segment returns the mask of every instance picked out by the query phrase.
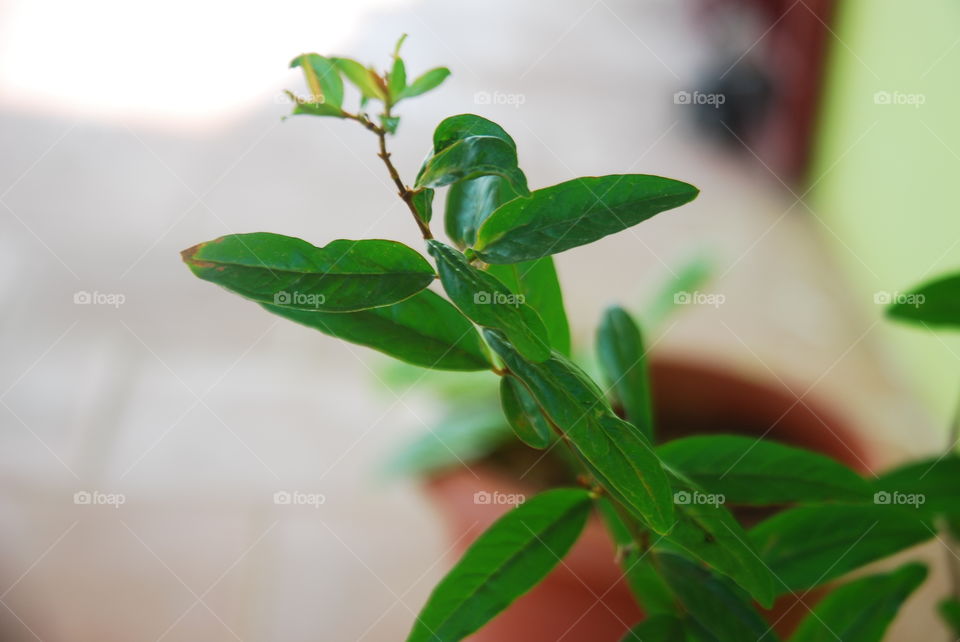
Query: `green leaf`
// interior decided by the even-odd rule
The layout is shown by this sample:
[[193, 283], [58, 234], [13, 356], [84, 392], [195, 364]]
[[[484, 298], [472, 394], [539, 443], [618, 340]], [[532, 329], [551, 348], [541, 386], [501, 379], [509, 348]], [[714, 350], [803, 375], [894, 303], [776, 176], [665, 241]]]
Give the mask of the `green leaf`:
[[664, 552], [657, 554], [657, 565], [667, 583], [691, 616], [719, 642], [741, 642], [747, 640], [776, 640], [776, 636], [751, 603], [749, 596], [725, 579], [715, 575], [705, 568], [678, 555]]
[[623, 574], [636, 600], [648, 616], [661, 613], [671, 614], [676, 613], [676, 608], [674, 596], [652, 564], [652, 556], [645, 551], [641, 551], [630, 531], [608, 498], [600, 497], [595, 502], [599, 512], [617, 548], [617, 554]]
[[343, 83], [339, 73], [338, 66], [331, 60], [314, 53], [300, 55], [292, 60], [290, 64], [291, 68], [300, 67], [304, 73], [307, 84], [312, 94], [308, 103], [321, 103], [338, 109], [342, 107], [343, 95]]
[[750, 531], [750, 536], [760, 554], [787, 590], [796, 591], [813, 588], [866, 564], [888, 556], [915, 545], [932, 537], [934, 532], [928, 520], [915, 511], [898, 507], [877, 505], [825, 505], [799, 507], [784, 511], [762, 522]]
[[514, 140], [499, 124], [482, 117], [472, 114], [461, 114], [446, 118], [436, 127], [433, 136], [434, 154], [439, 153], [453, 144], [466, 138], [477, 136], [487, 136], [499, 138], [514, 150], [518, 149]]
[[610, 175], [599, 177], [582, 177], [532, 192], [528, 197], [515, 199], [499, 207], [480, 227], [475, 247], [481, 259], [489, 263], [511, 263], [539, 258], [589, 243], [642, 222], [658, 213], [685, 204], [697, 196], [698, 189], [689, 184], [663, 177], [646, 175]]
[[773, 576], [753, 546], [747, 533], [722, 504], [722, 498], [705, 493], [690, 481], [674, 474], [677, 490], [674, 495], [676, 523], [660, 545], [666, 547], [675, 546], [707, 564], [715, 571], [729, 577], [765, 607], [770, 607], [776, 594]]
[[673, 507], [670, 489], [664, 470], [646, 439], [632, 426], [616, 417], [592, 381], [570, 361], [555, 351], [548, 360], [538, 364], [526, 359], [500, 334], [486, 329], [484, 337], [512, 374], [523, 382], [544, 412], [574, 446], [599, 482], [657, 532], [666, 532], [673, 525]]
[[486, 457], [512, 438], [512, 431], [505, 425], [501, 412], [489, 408], [489, 403], [478, 407], [468, 406], [459, 408], [410, 442], [396, 450], [382, 468], [388, 476], [408, 475], [425, 476], [441, 471], [460, 467]]
[[960, 457], [951, 455], [912, 462], [885, 474], [873, 482], [874, 503], [912, 507], [927, 515], [939, 515], [960, 516]]
[[412, 249], [398, 242], [382, 240], [336, 240], [323, 247], [316, 247], [301, 239], [269, 233], [231, 234], [182, 251], [183, 260], [195, 275], [254, 301], [311, 311], [342, 312], [361, 310], [397, 303], [426, 288], [435, 279], [434, 271], [423, 257]]
[[385, 98], [383, 91], [379, 85], [374, 71], [365, 67], [360, 63], [352, 59], [340, 57], [335, 57], [330, 59], [349, 81], [360, 90], [362, 96], [367, 99], [375, 99], [383, 101]]
[[654, 423], [648, 370], [645, 350], [640, 328], [623, 308], [614, 306], [606, 311], [599, 327], [597, 337], [597, 349], [600, 363], [610, 387], [622, 404], [627, 418], [651, 441], [654, 437]]
[[570, 356], [571, 346], [570, 330], [564, 306], [562, 291], [552, 257], [545, 257], [536, 261], [489, 267], [487, 272], [497, 277], [515, 293], [524, 296], [524, 302], [538, 312], [546, 327], [551, 346], [566, 356]]
[[397, 100], [414, 97], [430, 91], [440, 85], [450, 74], [450, 70], [444, 67], [440, 67], [429, 70], [415, 79], [414, 81], [401, 92]]
[[501, 404], [507, 420], [520, 440], [533, 448], [542, 449], [547, 447], [552, 441], [552, 432], [548, 421], [544, 416], [537, 403], [523, 385], [512, 376], [506, 375], [501, 378], [500, 388]]
[[443, 642], [460, 640], [479, 629], [516, 599], [540, 582], [567, 552], [579, 536], [587, 520], [591, 504], [589, 493], [581, 489], [555, 489], [540, 494], [505, 514], [474, 542], [457, 564], [435, 588], [418, 618], [407, 642]]
[[825, 456], [774, 442], [733, 435], [710, 435], [685, 438], [672, 441], [656, 449], [659, 455], [666, 463], [711, 492], [723, 494], [727, 503], [755, 505], [832, 501], [863, 502], [870, 498], [870, 485], [858, 475], [843, 465]]
[[264, 308], [275, 314], [324, 333], [350, 342], [369, 347], [411, 364], [433, 369], [463, 371], [484, 370], [492, 367], [483, 343], [474, 326], [447, 301], [429, 290], [425, 290], [396, 304], [361, 311], [341, 313], [315, 312], [264, 304]]
[[388, 79], [388, 87], [390, 95], [394, 98], [394, 103], [406, 87], [406, 73], [404, 61], [398, 55], [394, 60]]
[[387, 132], [391, 134], [395, 134], [398, 127], [400, 121], [400, 117], [396, 116], [392, 116], [388, 117], [384, 115], [380, 115], [379, 117], [381, 125]]
[[921, 563], [909, 563], [892, 572], [864, 577], [850, 582], [831, 591], [800, 624], [789, 642], [833, 642], [838, 639], [847, 642], [880, 642], [902, 604], [922, 583], [928, 572]]
[[955, 637], [960, 638], [960, 600], [953, 597], [942, 600], [938, 605], [938, 612], [945, 623]]
[[435, 191], [426, 187], [425, 189], [414, 192], [412, 197], [412, 201], [417, 213], [418, 218], [425, 223], [429, 223], [432, 217], [432, 207]]
[[687, 627], [682, 619], [669, 615], [658, 615], [649, 618], [634, 627], [622, 638], [621, 642], [685, 642], [689, 640]]
[[697, 291], [709, 281], [712, 271], [712, 263], [703, 255], [697, 255], [685, 262], [664, 282], [644, 308], [641, 317], [646, 328], [653, 328], [659, 326], [667, 319], [677, 306], [677, 293], [692, 293]]
[[464, 248], [472, 246], [475, 241], [477, 229], [490, 214], [503, 203], [517, 196], [516, 192], [510, 187], [510, 183], [499, 176], [490, 175], [454, 183], [449, 187], [446, 198], [445, 225], [446, 233], [457, 246]]
[[955, 273], [924, 284], [906, 294], [897, 294], [897, 301], [887, 308], [887, 315], [896, 320], [941, 327], [954, 328], [960, 327], [960, 273]]
[[292, 115], [330, 116], [333, 117], [345, 118], [345, 113], [338, 107], [323, 103], [312, 103], [288, 91], [286, 95], [295, 103]]
[[550, 356], [547, 331], [536, 312], [524, 303], [495, 277], [470, 265], [461, 253], [435, 240], [428, 242], [428, 251], [435, 258], [444, 290], [456, 306], [469, 318], [481, 326], [502, 330], [525, 356], [535, 361], [542, 361]]
[[434, 155], [427, 161], [415, 183], [415, 187], [442, 187], [460, 181], [487, 175], [496, 175], [508, 180], [516, 191], [521, 194], [529, 193], [525, 176], [518, 166], [516, 150], [508, 145], [500, 138], [489, 136], [472, 136], [456, 142]]

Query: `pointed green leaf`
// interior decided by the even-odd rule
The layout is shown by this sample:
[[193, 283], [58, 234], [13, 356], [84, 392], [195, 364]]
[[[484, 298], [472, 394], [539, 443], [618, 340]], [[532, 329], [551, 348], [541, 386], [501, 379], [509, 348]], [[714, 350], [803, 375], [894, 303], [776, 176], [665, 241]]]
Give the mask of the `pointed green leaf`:
[[395, 102], [406, 87], [406, 73], [404, 61], [398, 55], [394, 60], [391, 70], [388, 77], [388, 87], [390, 95], [393, 97]]
[[874, 503], [906, 506], [911, 507], [927, 515], [939, 515], [960, 516], [960, 457], [951, 455], [912, 462], [884, 474], [873, 482]]
[[761, 558], [747, 534], [733, 516], [723, 505], [724, 498], [718, 495], [705, 493], [692, 482], [674, 473], [674, 482], [677, 490], [674, 495], [676, 521], [673, 528], [664, 539], [661, 545], [679, 547], [694, 558], [703, 561], [715, 571], [729, 577], [766, 608], [772, 605], [778, 587], [770, 570]]
[[416, 187], [442, 187], [460, 181], [487, 175], [496, 175], [508, 180], [516, 191], [521, 194], [529, 193], [525, 176], [518, 166], [516, 150], [507, 145], [502, 139], [490, 136], [473, 136], [458, 141], [431, 157], [425, 165], [415, 184]]
[[555, 489], [540, 494], [506, 513], [475, 541], [456, 565], [435, 588], [419, 615], [407, 642], [452, 642], [460, 640], [476, 631], [544, 578], [564, 556], [579, 536], [587, 520], [591, 504], [589, 492], [579, 489]]
[[677, 207], [694, 199], [699, 191], [692, 185], [664, 177], [645, 175], [610, 175], [599, 177], [582, 177], [532, 192], [528, 197], [515, 199], [499, 207], [480, 227], [475, 247], [481, 259], [489, 263], [510, 263], [534, 259], [586, 244], [633, 226], [663, 211]]
[[354, 312], [333, 313], [309, 311], [264, 304], [264, 308], [275, 314], [332, 336], [377, 350], [408, 363], [428, 368], [460, 371], [485, 370], [492, 367], [481, 339], [474, 326], [447, 301], [429, 290], [425, 290], [409, 298], [392, 305]]
[[476, 237], [476, 231], [486, 218], [500, 205], [517, 196], [516, 192], [510, 187], [510, 183], [499, 176], [490, 175], [454, 183], [449, 187], [446, 198], [445, 225], [446, 233], [457, 246], [464, 248], [472, 246]]
[[414, 97], [430, 91], [440, 85], [450, 74], [450, 70], [444, 67], [440, 67], [429, 70], [418, 77], [400, 93], [398, 100]]
[[960, 600], [954, 597], [943, 599], [939, 604], [937, 609], [942, 619], [952, 633], [956, 638], [960, 639]]
[[342, 107], [343, 95], [343, 85], [337, 65], [329, 59], [314, 53], [300, 55], [292, 60], [290, 64], [291, 68], [300, 67], [304, 73], [307, 84], [312, 94], [308, 103], [321, 103], [338, 109]]
[[696, 292], [708, 282], [712, 271], [712, 266], [705, 255], [697, 255], [675, 268], [676, 272], [671, 274], [644, 307], [641, 317], [646, 328], [654, 328], [662, 324], [676, 308], [678, 304], [678, 294]]
[[639, 327], [622, 307], [611, 307], [606, 312], [599, 327], [597, 337], [597, 349], [600, 363], [608, 383], [623, 406], [627, 419], [641, 430], [648, 439], [654, 439], [654, 423], [649, 378], [643, 341]]
[[371, 99], [384, 100], [385, 96], [377, 81], [375, 80], [376, 76], [374, 71], [365, 67], [360, 63], [352, 59], [340, 57], [335, 57], [330, 59], [349, 81], [360, 90], [361, 94], [364, 98]]
[[926, 578], [927, 570], [921, 563], [909, 563], [892, 572], [859, 578], [831, 591], [800, 624], [789, 642], [833, 642], [838, 639], [847, 642], [881, 642], [887, 629], [901, 606]]
[[884, 505], [825, 505], [799, 507], [784, 511], [762, 522], [750, 531], [750, 536], [761, 556], [787, 590], [797, 591], [813, 588], [866, 564], [891, 555], [931, 538], [934, 532], [930, 521], [913, 509]]
[[269, 233], [227, 235], [182, 251], [183, 260], [195, 275], [254, 301], [310, 311], [339, 312], [355, 311], [397, 303], [426, 288], [436, 275], [422, 255], [401, 243], [383, 240], [336, 240], [323, 247], [316, 247], [301, 239]]
[[758, 505], [831, 501], [864, 502], [870, 499], [870, 486], [865, 480], [845, 466], [825, 456], [774, 442], [747, 437], [728, 435], [694, 436], [675, 440], [659, 447], [656, 451], [666, 463], [710, 492], [723, 494], [727, 503]]
[[432, 217], [433, 202], [435, 191], [426, 187], [425, 189], [414, 192], [412, 197], [412, 201], [417, 213], [418, 218], [425, 223], [429, 223]]
[[749, 596], [724, 578], [715, 575], [705, 568], [678, 555], [665, 552], [657, 554], [657, 565], [666, 581], [692, 618], [713, 635], [718, 642], [741, 642], [747, 640], [776, 640], [776, 636], [751, 603]]
[[502, 283], [491, 275], [470, 265], [461, 252], [432, 239], [428, 244], [428, 251], [435, 258], [444, 290], [456, 306], [469, 318], [481, 326], [502, 330], [525, 356], [536, 361], [541, 361], [549, 357], [550, 353], [547, 331], [536, 312], [525, 304]]
[[555, 351], [548, 360], [538, 363], [527, 360], [499, 333], [485, 330], [484, 337], [512, 374], [523, 382], [545, 413], [575, 447], [600, 483], [657, 532], [666, 532], [673, 525], [673, 507], [670, 487], [661, 464], [646, 439], [632, 426], [616, 417], [592, 381], [570, 361]]
[[535, 261], [489, 267], [487, 272], [497, 277], [515, 293], [524, 296], [524, 302], [538, 312], [546, 327], [551, 346], [566, 356], [570, 356], [571, 345], [570, 330], [564, 305], [562, 291], [552, 257], [545, 257]]
[[[924, 324], [937, 327], [954, 328], [960, 327], [960, 273], [955, 273], [924, 284], [905, 294], [897, 294], [896, 299], [886, 312], [891, 318], [901, 321]], [[893, 295], [887, 294], [892, 299]]]
[[520, 440], [533, 448], [542, 449], [547, 447], [552, 441], [552, 431], [548, 421], [544, 416], [538, 404], [522, 384], [512, 376], [506, 375], [501, 378], [500, 387], [501, 404], [507, 420]]

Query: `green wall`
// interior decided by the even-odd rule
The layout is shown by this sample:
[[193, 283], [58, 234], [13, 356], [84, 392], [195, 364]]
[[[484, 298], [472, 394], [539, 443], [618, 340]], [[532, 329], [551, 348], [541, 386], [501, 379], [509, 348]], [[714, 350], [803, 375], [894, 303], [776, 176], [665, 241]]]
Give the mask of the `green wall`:
[[[823, 238], [833, 243], [854, 287], [852, 294], [871, 323], [882, 316], [882, 307], [872, 302], [876, 291], [901, 291], [943, 272], [960, 270], [960, 24], [960, 0], [847, 0], [841, 0], [832, 45], [827, 83], [810, 179], [810, 204], [822, 222]], [[893, 358], [939, 422], [947, 422], [960, 389], [960, 333], [933, 333], [883, 321], [870, 338], [887, 341]], [[911, 94], [923, 104], [877, 104], [875, 92]]]

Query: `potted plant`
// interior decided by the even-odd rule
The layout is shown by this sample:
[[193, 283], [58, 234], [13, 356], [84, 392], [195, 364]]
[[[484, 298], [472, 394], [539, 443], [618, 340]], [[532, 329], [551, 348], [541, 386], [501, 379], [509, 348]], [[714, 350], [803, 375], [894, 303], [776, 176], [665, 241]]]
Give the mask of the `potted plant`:
[[[669, 399], [657, 381], [697, 381], [690, 371], [648, 368], [641, 327], [625, 309], [616, 306], [605, 314], [597, 333], [600, 377], [593, 377], [573, 361], [561, 290], [551, 255], [604, 238], [695, 199], [698, 189], [681, 181], [647, 174], [585, 177], [531, 190], [520, 167], [515, 140], [496, 123], [472, 114], [453, 115], [437, 125], [429, 154], [411, 184], [401, 177], [391, 159], [387, 141], [398, 130], [397, 104], [439, 86], [450, 72], [439, 67], [408, 81], [399, 40], [389, 69], [381, 73], [349, 58], [303, 54], [291, 63], [303, 71], [309, 95], [292, 97], [296, 114], [353, 121], [371, 132], [377, 142], [377, 153], [424, 242], [426, 254], [392, 240], [333, 240], [319, 247], [301, 239], [263, 232], [229, 235], [186, 249], [182, 258], [195, 275], [260, 304], [268, 312], [421, 367], [442, 371], [481, 372], [495, 385], [505, 421], [493, 420], [487, 430], [467, 426], [459, 437], [487, 456], [484, 475], [500, 475], [486, 493], [515, 489], [504, 499], [479, 495], [473, 501], [484, 528], [433, 592], [413, 625], [407, 640], [459, 640], [507, 620], [512, 602], [534, 596], [540, 582], [581, 582], [594, 571], [609, 583], [622, 573], [637, 603], [607, 628], [594, 624], [579, 639], [771, 641], [790, 610], [763, 614], [779, 599], [795, 606], [806, 592], [832, 586], [816, 606], [805, 606], [791, 640], [879, 640], [902, 602], [925, 580], [926, 568], [915, 562], [835, 586], [831, 583], [853, 570], [934, 537], [940, 520], [960, 514], [957, 489], [960, 465], [951, 452], [868, 481], [847, 464], [807, 448], [800, 428], [791, 440], [805, 448], [742, 434], [686, 434], [654, 421], [656, 401]], [[894, 316], [960, 324], [958, 280], [923, 290], [928, 301], [907, 314], [895, 305]], [[545, 603], [543, 618], [526, 629], [500, 632], [497, 639], [557, 639], [550, 621], [570, 614], [568, 603]], [[443, 223], [448, 243], [434, 238], [434, 196], [446, 187]], [[358, 111], [344, 108], [344, 78], [361, 94]], [[475, 396], [477, 422], [494, 411], [488, 395]], [[686, 401], [725, 382], [701, 377], [702, 389], [681, 392]], [[523, 486], [507, 482], [523, 463], [534, 464]], [[947, 601], [942, 612], [956, 621], [960, 603]], [[443, 295], [428, 288], [438, 279]], [[623, 570], [610, 573], [613, 557]], [[380, 104], [376, 119], [366, 108]], [[589, 551], [601, 551], [606, 565]]]

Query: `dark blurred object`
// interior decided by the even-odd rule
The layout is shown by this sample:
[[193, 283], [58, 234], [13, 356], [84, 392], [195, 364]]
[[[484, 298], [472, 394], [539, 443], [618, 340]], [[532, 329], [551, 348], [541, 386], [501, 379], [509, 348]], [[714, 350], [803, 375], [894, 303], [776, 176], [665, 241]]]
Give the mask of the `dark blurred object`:
[[721, 105], [700, 104], [695, 111], [697, 121], [710, 132], [739, 148], [746, 146], [784, 182], [797, 182], [804, 178], [814, 138], [817, 111], [824, 79], [825, 64], [831, 32], [829, 26], [834, 14], [836, 0], [701, 0], [700, 24], [716, 53], [711, 58], [722, 62], [712, 65], [703, 75], [701, 92], [725, 97]]

